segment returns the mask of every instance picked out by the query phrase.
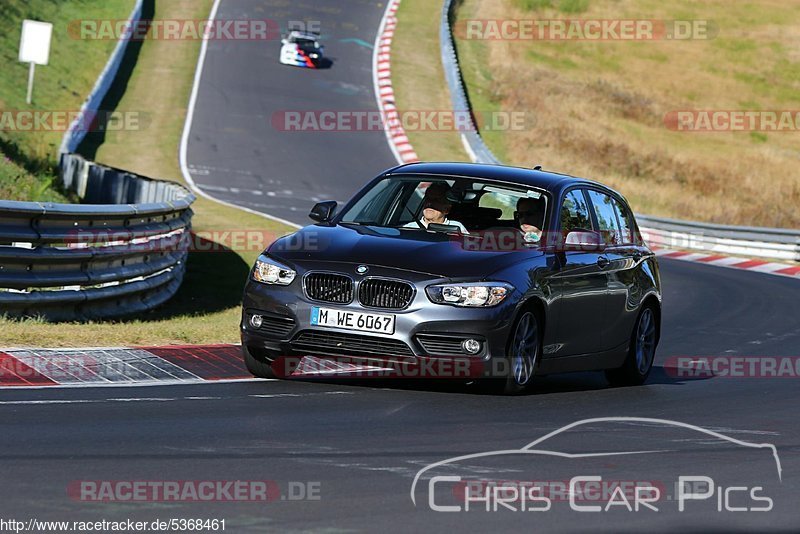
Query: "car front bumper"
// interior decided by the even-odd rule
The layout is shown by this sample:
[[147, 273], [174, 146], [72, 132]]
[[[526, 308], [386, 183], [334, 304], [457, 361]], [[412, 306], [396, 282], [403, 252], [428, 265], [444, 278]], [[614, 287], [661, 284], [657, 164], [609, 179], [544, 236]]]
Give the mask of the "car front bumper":
[[[298, 359], [307, 356], [328, 360], [359, 362], [377, 367], [388, 367], [420, 377], [420, 369], [427, 369], [432, 377], [467, 378], [492, 374], [493, 362], [505, 361], [507, 338], [513, 322], [516, 297], [512, 292], [499, 306], [484, 308], [467, 308], [432, 303], [425, 292], [425, 286], [448, 281], [420, 274], [373, 267], [369, 274], [404, 280], [413, 284], [417, 291], [408, 307], [401, 310], [376, 309], [364, 307], [355, 299], [351, 304], [336, 304], [308, 299], [302, 287], [303, 279], [301, 272], [289, 286], [261, 284], [250, 279], [245, 288], [240, 328], [242, 345], [272, 361], [284, 358]], [[335, 327], [311, 325], [311, 313], [314, 306], [362, 312], [395, 315], [395, 329], [393, 334], [370, 333]], [[460, 345], [465, 339], [477, 339], [481, 344], [481, 350], [475, 355], [467, 354]], [[254, 328], [249, 319], [254, 315], [263, 316], [261, 328]]]

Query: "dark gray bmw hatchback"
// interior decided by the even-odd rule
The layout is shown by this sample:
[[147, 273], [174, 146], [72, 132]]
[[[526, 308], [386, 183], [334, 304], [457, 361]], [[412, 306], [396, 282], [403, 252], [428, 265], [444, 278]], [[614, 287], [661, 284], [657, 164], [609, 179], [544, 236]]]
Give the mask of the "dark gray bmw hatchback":
[[305, 356], [318, 361], [345, 361], [379, 369], [427, 369], [431, 377], [445, 369], [465, 378], [480, 378], [511, 394], [525, 391], [534, 375], [603, 369], [612, 385], [641, 385], [650, 373], [660, 335], [661, 293], [657, 259], [641, 238], [632, 212], [622, 195], [598, 183], [561, 174], [504, 166], [454, 163], [415, 163], [392, 168], [370, 182], [339, 211], [334, 201], [316, 204], [309, 215], [317, 223], [274, 242], [258, 259], [245, 286], [241, 331], [243, 356], [248, 369], [257, 377], [288, 377]]

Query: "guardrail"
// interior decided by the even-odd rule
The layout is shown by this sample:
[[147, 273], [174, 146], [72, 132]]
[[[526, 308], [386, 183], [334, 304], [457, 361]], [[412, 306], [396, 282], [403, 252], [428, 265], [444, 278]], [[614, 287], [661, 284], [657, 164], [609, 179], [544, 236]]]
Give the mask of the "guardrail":
[[[85, 116], [98, 111], [120, 68], [129, 40], [121, 38], [79, 114], [64, 136], [60, 150], [60, 175], [64, 188], [76, 194], [84, 204], [59, 204], [0, 200], [0, 314], [13, 317], [39, 316], [49, 320], [85, 320], [125, 316], [149, 310], [163, 303], [175, 294], [183, 279], [190, 243], [193, 194], [179, 184], [145, 178], [132, 173], [87, 161], [74, 152], [87, 133]], [[137, 0], [129, 18], [129, 25], [141, 19], [143, 0]]]
[[440, 47], [445, 76], [450, 92], [453, 111], [467, 113], [471, 121], [468, 127], [462, 129], [460, 135], [465, 149], [473, 162], [499, 164], [500, 162], [484, 142], [476, 125], [462, 76], [450, 22], [455, 16], [455, 0], [444, 0], [443, 4], [440, 27]]
[[[641, 215], [636, 215], [642, 232], [650, 245], [674, 248], [681, 248], [729, 254], [739, 254], [771, 259], [800, 261], [800, 231], [787, 229], [756, 227], [741, 227], [670, 219]], [[469, 112], [472, 117], [471, 107], [459, 65], [451, 23], [454, 19], [458, 0], [443, 0], [440, 28], [440, 47], [445, 76], [449, 88], [453, 110]], [[501, 164], [481, 137], [473, 119], [468, 130], [461, 133], [462, 142], [472, 161], [480, 163]]]
[[717, 253], [742, 255], [755, 257], [793, 261], [800, 261], [800, 234], [797, 230], [733, 226], [677, 220], [641, 215], [636, 216], [645, 240], [652, 246], [698, 250]]
[[178, 184], [147, 179], [127, 172], [86, 161], [80, 155], [66, 154], [62, 156], [62, 178], [66, 187], [94, 204], [62, 204], [0, 200], [0, 313], [12, 316], [41, 316], [49, 320], [83, 320], [121, 316], [144, 311], [159, 305], [175, 294], [183, 278], [190, 241], [193, 194]]

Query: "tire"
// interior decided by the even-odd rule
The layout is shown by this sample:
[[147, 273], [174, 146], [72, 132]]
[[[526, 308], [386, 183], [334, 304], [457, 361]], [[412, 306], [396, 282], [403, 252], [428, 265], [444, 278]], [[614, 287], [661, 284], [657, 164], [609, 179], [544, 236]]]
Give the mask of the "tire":
[[272, 363], [262, 356], [245, 345], [242, 345], [242, 352], [246, 368], [255, 377], [260, 378], [273, 379], [278, 378], [276, 374], [273, 370]]
[[538, 366], [542, 350], [541, 321], [535, 311], [528, 309], [523, 311], [516, 320], [509, 336], [506, 353], [503, 377], [493, 379], [493, 391], [507, 395], [519, 395], [525, 393], [530, 387], [532, 379]]
[[610, 384], [615, 387], [624, 386], [635, 386], [642, 385], [647, 379], [652, 369], [659, 337], [658, 312], [656, 306], [651, 303], [647, 303], [642, 308], [632, 331], [628, 354], [621, 368], [605, 370], [605, 375]]

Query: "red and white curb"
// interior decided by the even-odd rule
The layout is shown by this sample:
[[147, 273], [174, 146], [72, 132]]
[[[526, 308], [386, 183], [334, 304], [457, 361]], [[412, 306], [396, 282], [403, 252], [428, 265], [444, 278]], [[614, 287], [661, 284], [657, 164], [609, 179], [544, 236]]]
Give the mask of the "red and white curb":
[[410, 163], [419, 161], [418, 157], [411, 144], [401, 123], [400, 116], [395, 103], [395, 97], [391, 77], [391, 47], [397, 23], [396, 13], [401, 0], [389, 0], [380, 25], [373, 51], [373, 79], [375, 92], [378, 105], [382, 118], [388, 143], [398, 162], [403, 163]]
[[28, 387], [81, 386], [85, 387], [182, 384], [218, 381], [252, 380], [252, 376], [244, 367], [240, 347], [235, 345], [210, 345], [206, 346], [178, 346], [135, 348], [120, 347], [114, 348], [37, 349], [0, 349], [0, 387]]
[[[0, 388], [93, 387], [122, 386], [172, 385], [199, 383], [249, 381], [255, 378], [245, 369], [239, 345], [219, 344], [152, 347], [118, 347], [47, 349], [43, 348], [17, 348], [0, 350]], [[387, 370], [383, 367], [328, 361], [305, 355], [291, 376], [295, 377], [320, 377], [336, 374]]]
[[658, 257], [698, 263], [709, 265], [759, 272], [766, 274], [782, 276], [800, 279], [800, 266], [792, 266], [787, 264], [756, 259], [751, 259], [704, 252], [697, 252], [676, 250], [658, 247], [650, 247]]

